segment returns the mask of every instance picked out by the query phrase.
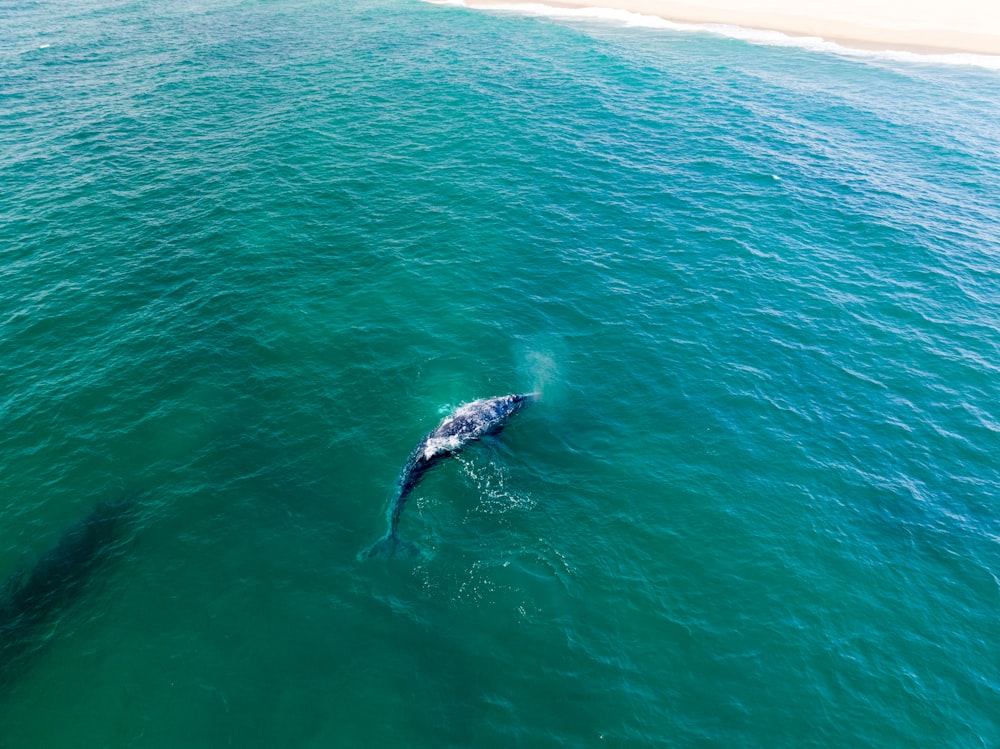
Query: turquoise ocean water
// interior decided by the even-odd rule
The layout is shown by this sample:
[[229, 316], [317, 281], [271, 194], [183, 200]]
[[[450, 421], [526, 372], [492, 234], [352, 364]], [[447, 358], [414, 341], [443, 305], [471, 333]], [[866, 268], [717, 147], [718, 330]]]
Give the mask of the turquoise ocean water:
[[[392, 0], [8, 1], [0, 3], [0, 581], [68, 549], [95, 567], [78, 586], [52, 582], [31, 627], [8, 610], [0, 693], [0, 747], [1000, 747], [1000, 74], [984, 60], [973, 66], [766, 44], [710, 33]], [[478, 446], [430, 472], [402, 514], [402, 534], [425, 549], [418, 561], [357, 559], [382, 532], [394, 482], [411, 448], [455, 406], [476, 398], [538, 389], [545, 399], [513, 420], [498, 443]], [[72, 539], [98, 503], [134, 496], [135, 517], [88, 552]]]

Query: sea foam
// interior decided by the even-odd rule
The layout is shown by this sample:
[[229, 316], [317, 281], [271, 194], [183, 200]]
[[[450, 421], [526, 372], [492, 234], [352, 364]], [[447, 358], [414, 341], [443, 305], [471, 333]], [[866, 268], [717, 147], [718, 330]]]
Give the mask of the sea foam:
[[473, 7], [463, 0], [427, 0], [436, 4], [451, 5], [478, 10], [510, 12], [524, 15], [603, 22], [624, 26], [684, 32], [711, 33], [756, 44], [771, 46], [794, 47], [835, 55], [923, 64], [970, 66], [1000, 71], [1000, 56], [968, 53], [923, 53], [893, 49], [860, 49], [821, 37], [791, 35], [775, 30], [758, 29], [726, 24], [676, 22], [657, 16], [632, 12], [616, 8], [596, 7], [575, 8], [552, 6], [540, 3], [477, 3]]

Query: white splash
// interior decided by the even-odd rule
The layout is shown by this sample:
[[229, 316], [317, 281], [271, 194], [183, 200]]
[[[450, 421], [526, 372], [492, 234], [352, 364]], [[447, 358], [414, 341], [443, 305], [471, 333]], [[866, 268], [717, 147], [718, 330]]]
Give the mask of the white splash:
[[459, 435], [453, 435], [446, 437], [428, 438], [424, 446], [423, 457], [428, 460], [436, 455], [442, 454], [456, 450], [462, 446], [463, 442]]
[[536, 501], [526, 492], [513, 487], [510, 475], [506, 466], [495, 460], [493, 456], [487, 453], [469, 457], [459, 462], [465, 478], [472, 482], [480, 499], [476, 512], [494, 515], [501, 515], [511, 511], [527, 511], [535, 507]]

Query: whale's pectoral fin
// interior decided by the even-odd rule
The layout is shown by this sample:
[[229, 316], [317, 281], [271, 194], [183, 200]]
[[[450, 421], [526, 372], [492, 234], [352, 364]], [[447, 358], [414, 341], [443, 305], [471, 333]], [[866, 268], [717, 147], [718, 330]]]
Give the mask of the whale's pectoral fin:
[[359, 560], [378, 558], [383, 559], [418, 559], [422, 554], [420, 547], [416, 544], [405, 540], [394, 534], [390, 534], [381, 538], [371, 546], [359, 553]]
[[488, 433], [479, 438], [479, 440], [486, 449], [491, 452], [495, 452], [502, 447], [503, 443], [499, 438], [498, 434], [494, 433]]
[[487, 431], [486, 431], [484, 436], [489, 437], [498, 437], [506, 426], [506, 422], [501, 422], [494, 425]]

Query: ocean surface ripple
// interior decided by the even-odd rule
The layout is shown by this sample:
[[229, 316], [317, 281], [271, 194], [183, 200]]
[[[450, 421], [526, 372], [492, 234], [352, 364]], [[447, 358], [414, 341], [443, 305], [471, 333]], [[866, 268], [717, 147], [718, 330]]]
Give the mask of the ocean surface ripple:
[[[0, 747], [161, 746], [620, 746], [1000, 746], [997, 615], [1000, 610], [1000, 238], [1000, 78], [994, 70], [773, 46], [693, 31], [435, 5], [411, 0], [166, 2], [37, 0], [0, 3], [0, 351], [0, 577], [28, 567], [103, 501], [138, 492], [144, 507], [126, 554], [44, 628], [32, 664], [0, 690]], [[381, 529], [395, 480], [411, 448], [454, 407], [477, 398], [535, 390], [545, 397], [494, 440], [441, 465], [411, 497], [401, 530], [431, 552], [416, 562], [356, 559]]]

